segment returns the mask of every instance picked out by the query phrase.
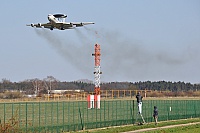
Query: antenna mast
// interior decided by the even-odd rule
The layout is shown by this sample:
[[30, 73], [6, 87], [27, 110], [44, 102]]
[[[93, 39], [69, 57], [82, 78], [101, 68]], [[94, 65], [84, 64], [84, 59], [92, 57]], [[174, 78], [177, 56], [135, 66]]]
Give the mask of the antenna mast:
[[94, 78], [95, 90], [94, 88], [95, 95], [100, 95], [100, 74], [102, 74], [102, 72], [100, 70], [100, 55], [101, 57], [100, 49], [100, 45], [99, 44], [95, 44], [95, 53], [91, 55], [95, 57], [95, 64], [94, 71], [95, 69], [94, 74]]

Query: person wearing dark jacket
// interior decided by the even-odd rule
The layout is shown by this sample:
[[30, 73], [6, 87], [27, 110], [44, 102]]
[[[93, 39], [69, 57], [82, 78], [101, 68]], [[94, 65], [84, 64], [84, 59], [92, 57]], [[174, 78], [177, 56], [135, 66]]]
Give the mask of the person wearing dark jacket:
[[154, 106], [153, 116], [155, 121], [155, 125], [157, 125], [158, 119], [158, 110], [156, 106]]
[[136, 122], [138, 118], [138, 115], [140, 115], [144, 123], [146, 123], [142, 115], [142, 98], [143, 98], [140, 94], [140, 92], [138, 92], [138, 94], [136, 96], [138, 107], [138, 113], [136, 118]]
[[138, 94], [136, 96], [137, 101], [138, 105], [138, 113], [141, 114], [142, 114], [142, 98], [143, 98], [140, 94], [140, 92], [138, 92]]

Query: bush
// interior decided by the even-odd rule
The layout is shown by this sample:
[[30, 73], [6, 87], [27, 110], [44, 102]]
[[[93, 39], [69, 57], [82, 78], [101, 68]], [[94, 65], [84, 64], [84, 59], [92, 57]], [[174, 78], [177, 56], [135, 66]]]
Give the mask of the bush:
[[199, 97], [200, 95], [200, 91], [195, 91], [189, 90], [191, 91], [185, 91], [187, 92], [182, 91], [174, 92], [169, 91], [167, 92], [168, 91], [162, 92], [158, 91], [154, 91], [147, 93], [147, 97], [164, 97], [162, 96], [169, 97], [186, 97], [184, 96], [193, 97]]
[[163, 97], [164, 95], [165, 94], [158, 92], [160, 91], [153, 91], [149, 93], [148, 92], [147, 97]]
[[14, 99], [17, 98], [22, 98], [23, 94], [22, 96], [22, 93], [18, 92], [5, 92], [0, 94], [0, 98]]
[[196, 97], [200, 97], [200, 91], [195, 91], [194, 93], [193, 91], [193, 96]]
[[175, 97], [182, 97], [187, 96], [187, 93], [186, 93], [182, 91], [177, 91], [179, 92], [175, 92]]
[[14, 115], [12, 115], [14, 116], [10, 118], [7, 122], [3, 123], [2, 124], [0, 119], [0, 133], [15, 133], [20, 132], [19, 127], [18, 113], [18, 109], [17, 109]]
[[168, 97], [174, 97], [174, 93], [170, 91], [169, 92], [165, 92], [164, 95]]

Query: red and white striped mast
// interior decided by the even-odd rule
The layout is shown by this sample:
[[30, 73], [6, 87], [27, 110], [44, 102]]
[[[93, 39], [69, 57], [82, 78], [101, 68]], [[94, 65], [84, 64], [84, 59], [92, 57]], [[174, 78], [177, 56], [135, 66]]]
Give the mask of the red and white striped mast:
[[95, 44], [95, 53], [91, 55], [95, 57], [95, 61], [94, 74], [94, 78], [95, 90], [94, 88], [95, 95], [100, 95], [100, 74], [102, 74], [102, 72], [100, 70], [100, 55], [101, 57], [100, 49], [100, 45], [99, 44]]
[[88, 109], [96, 108], [100, 109], [100, 82], [101, 84], [100, 79], [100, 74], [102, 74], [101, 70], [100, 69], [100, 57], [101, 55], [100, 50], [100, 46], [99, 44], [95, 44], [95, 53], [91, 55], [95, 57], [95, 61], [94, 74], [94, 86], [95, 84], [94, 91], [94, 95], [88, 95], [87, 99], [88, 103]]

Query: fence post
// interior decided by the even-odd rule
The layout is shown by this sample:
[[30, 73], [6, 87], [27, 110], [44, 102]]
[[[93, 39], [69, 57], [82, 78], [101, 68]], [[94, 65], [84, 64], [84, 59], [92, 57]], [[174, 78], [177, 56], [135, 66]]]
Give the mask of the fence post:
[[13, 119], [14, 115], [13, 117], [14, 113], [13, 114], [14, 110], [14, 108], [13, 104], [15, 103], [11, 103], [12, 105], [12, 118], [11, 116], [12, 120], [12, 125], [13, 123]]
[[64, 117], [65, 119], [64, 114], [65, 110], [64, 105], [64, 100], [62, 103], [63, 116], [63, 133], [64, 131]]
[[26, 133], [27, 131], [27, 118], [28, 120], [27, 116], [28, 112], [27, 113], [28, 110], [27, 103], [26, 101]]
[[66, 106], [67, 108], [67, 113], [68, 111], [67, 115], [67, 119], [68, 127], [68, 131], [70, 131], [69, 127], [70, 129], [70, 107], [71, 103], [70, 105], [71, 102], [67, 102], [68, 106]]
[[187, 103], [189, 102], [185, 101], [186, 103], [186, 118], [188, 118], [188, 113], [187, 115], [188, 110], [187, 112], [188, 104]]
[[20, 109], [21, 103], [19, 103], [19, 121], [18, 119], [19, 123], [19, 127], [21, 126], [21, 122], [20, 124], [21, 119], [20, 115], [21, 107]]
[[128, 115], [129, 114], [128, 110], [129, 111], [128, 101], [126, 99], [126, 106], [127, 114], [126, 112], [127, 120], [127, 125], [128, 123], [129, 118], [130, 119]]
[[[32, 126], [34, 126], [34, 102], [32, 102]], [[34, 128], [32, 128], [33, 130], [34, 133]]]
[[58, 133], [58, 129], [59, 117], [59, 111], [58, 100], [57, 103], [57, 122], [56, 127]]
[[115, 126], [117, 126], [117, 102], [119, 101], [115, 101], [114, 108], [115, 106], [114, 111], [116, 111], [115, 115], [116, 113], [115, 118], [116, 123], [115, 121]]
[[4, 103], [4, 127], [5, 129], [6, 117], [6, 103]]
[[196, 118], [197, 117], [196, 112], [196, 100], [194, 104], [195, 117]]
[[100, 129], [101, 127], [101, 121], [102, 123], [101, 112], [102, 112], [100, 108], [99, 110], [100, 114]]
[[81, 122], [81, 129], [83, 130], [84, 129], [83, 122], [81, 114], [80, 107], [79, 108], [79, 114]]
[[186, 120], [187, 117], [187, 101], [184, 101], [185, 107], [184, 116]]
[[[105, 120], [105, 99], [104, 101], [104, 122]], [[107, 90], [106, 89], [106, 91], [107, 91]]]
[[167, 117], [167, 122], [169, 119], [169, 106], [167, 106], [167, 114], [168, 112]]
[[132, 109], [130, 105], [131, 110], [132, 122], [133, 125], [134, 123], [134, 115], [133, 117], [134, 113], [134, 100], [132, 100]]
[[[108, 109], [108, 122], [110, 120], [110, 116], [109, 118], [110, 114], [109, 115], [110, 112], [110, 108], [109, 107], [110, 103], [109, 105], [110, 101], [107, 101]], [[109, 126], [110, 126], [110, 125], [109, 124]]]
[[[53, 102], [51, 102], [51, 126], [53, 126]], [[52, 130], [52, 128], [50, 129]], [[52, 132], [53, 132], [54, 131], [52, 131]]]
[[74, 119], [75, 115], [75, 111], [74, 106], [75, 106], [73, 101], [73, 109], [72, 107], [73, 111], [73, 126], [74, 124], [73, 128], [74, 126], [74, 132], [75, 130], [75, 123]]
[[46, 114], [47, 110], [47, 102], [45, 102], [44, 113], [45, 125], [45, 130], [47, 127], [47, 112]]
[[[144, 120], [146, 118], [145, 122], [148, 122], [147, 115], [146, 105], [144, 106], [145, 108], [145, 115]], [[152, 112], [152, 111], [151, 110], [151, 112]]]
[[[151, 112], [151, 123], [153, 120], [153, 116], [152, 118], [153, 114]], [[151, 101], [151, 110], [153, 106], [152, 107], [152, 103], [153, 101], [151, 99], [150, 103]]]
[[39, 101], [39, 131], [40, 133], [41, 122], [41, 118], [40, 120], [41, 115], [40, 112], [41, 114], [40, 103]]

